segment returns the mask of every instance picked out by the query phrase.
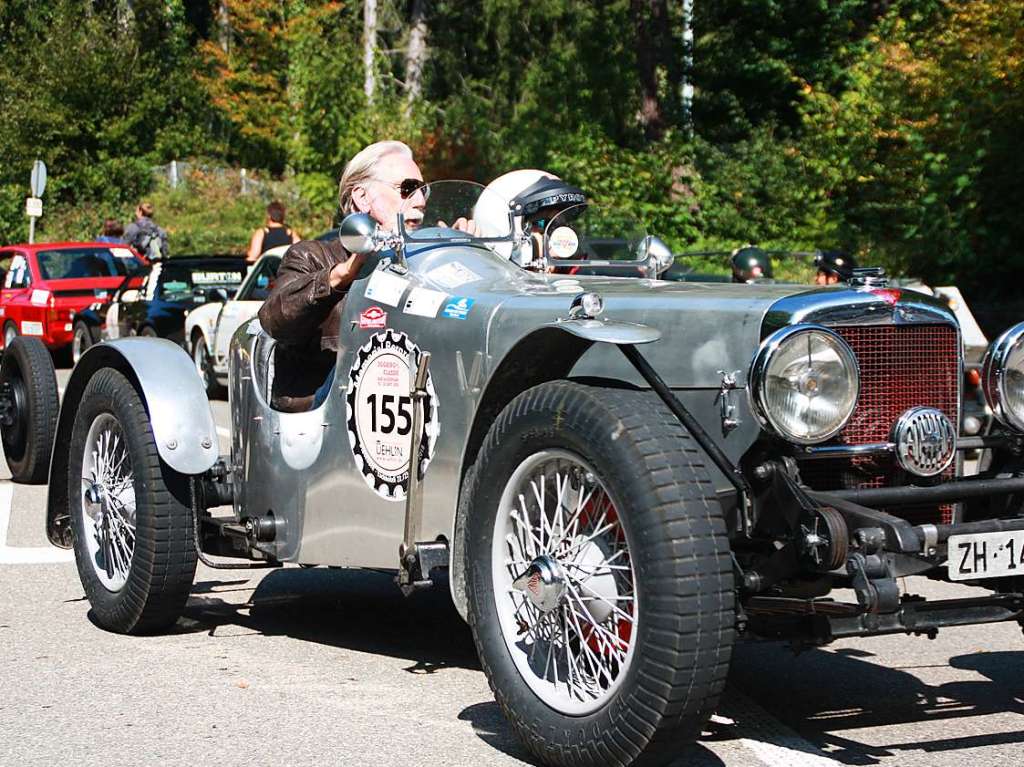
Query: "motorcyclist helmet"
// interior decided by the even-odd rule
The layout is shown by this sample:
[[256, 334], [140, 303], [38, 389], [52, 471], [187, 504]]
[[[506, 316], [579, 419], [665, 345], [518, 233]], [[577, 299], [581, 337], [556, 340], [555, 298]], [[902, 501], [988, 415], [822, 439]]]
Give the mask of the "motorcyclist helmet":
[[734, 283], [748, 283], [763, 279], [771, 279], [773, 275], [772, 264], [768, 253], [759, 247], [749, 245], [734, 250], [731, 257], [732, 277]]
[[850, 255], [841, 250], [830, 250], [826, 251], [820, 251], [816, 254], [814, 259], [818, 272], [827, 275], [835, 275], [840, 281], [847, 281], [851, 279], [857, 266], [855, 259]]

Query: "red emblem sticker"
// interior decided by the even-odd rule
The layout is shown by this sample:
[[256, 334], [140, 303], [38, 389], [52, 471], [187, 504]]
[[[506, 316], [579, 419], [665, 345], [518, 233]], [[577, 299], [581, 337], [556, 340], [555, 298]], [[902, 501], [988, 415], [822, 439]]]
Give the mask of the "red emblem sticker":
[[361, 312], [358, 323], [359, 329], [382, 329], [386, 327], [387, 318], [387, 314], [380, 306], [370, 306]]
[[901, 290], [897, 289], [873, 289], [869, 292], [882, 299], [886, 303], [894, 307], [899, 301], [901, 297]]

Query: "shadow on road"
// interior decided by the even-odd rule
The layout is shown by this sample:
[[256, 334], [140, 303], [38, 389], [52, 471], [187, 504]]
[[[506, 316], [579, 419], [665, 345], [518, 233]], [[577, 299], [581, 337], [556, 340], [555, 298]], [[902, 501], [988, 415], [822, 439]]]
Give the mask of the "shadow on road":
[[[989, 680], [957, 681], [931, 686], [908, 672], [882, 666], [861, 659], [870, 653], [812, 650], [795, 657], [784, 646], [769, 644], [737, 646], [728, 685], [743, 692], [814, 745], [828, 752], [830, 758], [849, 765], [875, 765], [907, 751], [940, 752], [1024, 741], [1024, 731], [987, 733], [945, 738], [950, 731], [978, 733], [978, 726], [950, 725], [951, 721], [1009, 713], [1024, 715], [1024, 652], [974, 654], [951, 658], [950, 667], [977, 671]], [[837, 733], [885, 727], [927, 722], [929, 737], [877, 747]]]
[[214, 632], [222, 626], [238, 626], [261, 634], [286, 636], [305, 641], [410, 660], [409, 673], [430, 673], [449, 667], [480, 669], [469, 629], [458, 615], [450, 599], [447, 582], [439, 582], [430, 590], [404, 598], [388, 573], [320, 568], [308, 569], [287, 568], [266, 575], [246, 602], [238, 603], [217, 595], [239, 591], [237, 582], [197, 582], [176, 630], [183, 633]]

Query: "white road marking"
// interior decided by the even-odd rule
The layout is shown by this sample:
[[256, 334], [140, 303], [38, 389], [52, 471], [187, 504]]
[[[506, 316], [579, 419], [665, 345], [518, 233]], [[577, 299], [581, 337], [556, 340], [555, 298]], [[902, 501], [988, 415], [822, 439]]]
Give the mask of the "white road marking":
[[841, 767], [841, 763], [829, 757], [817, 747], [777, 720], [765, 709], [738, 691], [729, 690], [725, 695], [720, 707], [721, 713], [712, 719], [722, 724], [735, 723], [737, 739], [759, 759], [767, 765], [784, 765], [788, 767]]
[[14, 489], [14, 485], [8, 480], [0, 480], [0, 565], [9, 564], [46, 564], [70, 562], [74, 560], [73, 551], [60, 549], [55, 547], [11, 547], [6, 544], [10, 520]]

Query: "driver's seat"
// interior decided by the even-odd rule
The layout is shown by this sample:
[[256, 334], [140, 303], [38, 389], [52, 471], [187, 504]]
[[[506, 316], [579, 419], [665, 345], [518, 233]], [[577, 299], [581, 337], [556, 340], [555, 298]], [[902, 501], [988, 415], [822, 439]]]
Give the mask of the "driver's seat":
[[276, 340], [260, 328], [253, 349], [255, 386], [264, 399], [269, 403], [272, 409], [288, 413], [304, 412], [310, 410], [314, 401], [315, 394], [296, 396], [283, 395], [274, 393], [274, 385], [277, 353], [279, 348]]

